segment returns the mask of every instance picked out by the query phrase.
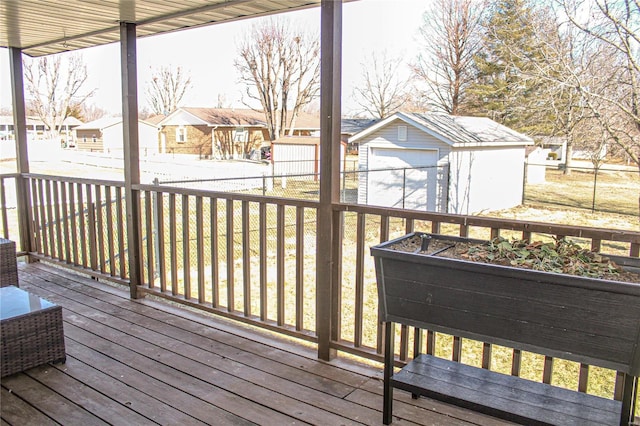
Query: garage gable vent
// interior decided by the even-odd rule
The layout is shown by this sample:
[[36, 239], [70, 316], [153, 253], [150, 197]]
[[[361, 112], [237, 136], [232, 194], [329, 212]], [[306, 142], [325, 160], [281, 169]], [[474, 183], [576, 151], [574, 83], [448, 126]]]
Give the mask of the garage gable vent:
[[398, 126], [398, 141], [407, 141], [407, 126]]

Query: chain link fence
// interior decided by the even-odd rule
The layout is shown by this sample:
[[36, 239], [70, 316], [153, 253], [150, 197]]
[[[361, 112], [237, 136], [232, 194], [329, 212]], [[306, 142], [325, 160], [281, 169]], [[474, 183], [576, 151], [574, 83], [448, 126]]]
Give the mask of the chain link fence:
[[599, 170], [587, 167], [553, 168], [542, 165], [533, 165], [544, 167], [544, 174], [542, 179], [525, 179], [523, 200], [525, 204], [545, 205], [584, 209], [599, 212], [638, 216], [639, 212], [640, 180], [639, 172], [630, 168], [622, 166], [617, 167], [603, 166]]
[[[523, 205], [543, 205], [591, 210], [592, 211], [637, 216], [639, 212], [640, 180], [639, 172], [630, 168], [605, 166], [597, 170], [587, 167], [573, 167], [568, 170], [539, 164], [542, 171], [536, 180], [531, 179], [531, 174], [526, 175], [523, 184]], [[437, 205], [429, 210], [442, 211], [446, 203], [446, 180], [439, 175], [449, 172], [444, 166], [417, 168], [396, 168], [369, 170], [357, 170], [357, 161], [343, 162], [343, 170], [340, 174], [340, 202], [357, 204], [363, 201], [363, 191], [371, 190], [374, 181], [394, 188], [392, 200], [385, 204], [400, 208], [410, 208], [421, 201], [415, 197], [420, 196], [420, 188], [426, 186], [422, 180], [438, 178], [438, 192]], [[164, 181], [156, 179], [154, 184], [228, 192], [242, 192], [247, 194], [296, 199], [319, 201], [320, 173], [297, 173], [273, 175], [266, 172], [259, 176], [247, 176], [230, 179], [226, 178], [170, 180]]]

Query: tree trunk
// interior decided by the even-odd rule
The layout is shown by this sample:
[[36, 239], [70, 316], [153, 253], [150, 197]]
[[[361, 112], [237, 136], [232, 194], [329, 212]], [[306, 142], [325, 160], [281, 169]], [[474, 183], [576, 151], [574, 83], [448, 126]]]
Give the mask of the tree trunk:
[[572, 160], [573, 150], [573, 141], [571, 137], [568, 137], [567, 139], [565, 156], [564, 161], [565, 165], [563, 174], [566, 175], [570, 175], [571, 173]]

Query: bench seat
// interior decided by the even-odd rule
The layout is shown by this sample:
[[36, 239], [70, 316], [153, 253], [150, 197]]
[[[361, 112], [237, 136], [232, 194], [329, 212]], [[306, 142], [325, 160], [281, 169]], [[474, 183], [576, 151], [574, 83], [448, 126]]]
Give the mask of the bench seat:
[[579, 425], [620, 425], [621, 402], [603, 398], [499, 373], [423, 354], [420, 355], [391, 377], [391, 386], [408, 391], [416, 395], [422, 395], [512, 421], [525, 424]]

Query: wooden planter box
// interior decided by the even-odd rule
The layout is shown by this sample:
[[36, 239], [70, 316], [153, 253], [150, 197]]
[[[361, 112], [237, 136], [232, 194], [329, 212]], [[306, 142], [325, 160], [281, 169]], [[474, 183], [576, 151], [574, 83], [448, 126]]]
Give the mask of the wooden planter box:
[[[640, 284], [595, 279], [459, 260], [417, 253], [403, 252], [390, 249], [391, 245], [421, 233], [414, 233], [370, 248], [375, 260], [380, 310], [384, 322], [399, 323], [509, 347], [612, 369], [626, 373], [629, 377], [627, 386], [634, 387], [640, 372]], [[616, 262], [630, 268], [640, 268], [640, 259], [616, 257]], [[432, 394], [391, 381], [393, 385], [420, 394]], [[454, 242], [470, 239], [432, 235], [432, 238]], [[501, 414], [489, 409], [490, 414]], [[527, 420], [516, 416], [515, 420]]]

